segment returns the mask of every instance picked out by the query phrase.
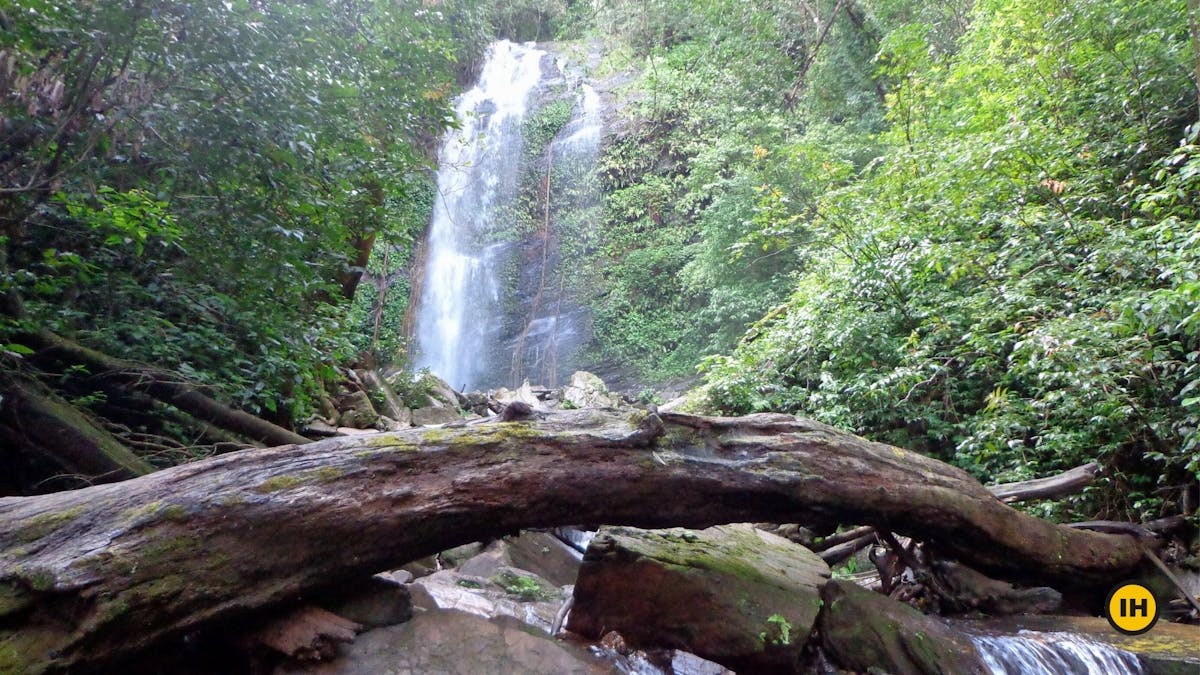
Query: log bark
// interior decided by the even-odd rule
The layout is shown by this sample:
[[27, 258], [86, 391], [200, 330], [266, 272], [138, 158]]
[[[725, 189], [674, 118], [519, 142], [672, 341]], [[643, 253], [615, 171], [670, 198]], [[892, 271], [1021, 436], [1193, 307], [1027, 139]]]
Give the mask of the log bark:
[[75, 364], [87, 365], [94, 376], [102, 376], [104, 382], [144, 392], [193, 416], [239, 435], [270, 445], [301, 444], [309, 441], [303, 436], [242, 411], [233, 409], [218, 402], [170, 373], [113, 357], [46, 331], [21, 335], [21, 342], [39, 350]]
[[1103, 587], [1134, 570], [1143, 556], [1136, 538], [1061, 527], [1011, 509], [962, 470], [905, 450], [865, 440], [814, 422], [767, 414], [728, 419], [636, 411], [579, 410], [518, 422], [412, 430], [233, 453], [118, 483], [36, 497], [0, 499], [0, 668], [23, 672], [84, 672], [205, 623], [295, 598], [315, 588], [390, 568], [450, 547], [521, 529], [593, 522], [647, 527], [702, 527], [731, 522], [859, 522], [919, 538], [938, 551], [997, 577], [1077, 588]]

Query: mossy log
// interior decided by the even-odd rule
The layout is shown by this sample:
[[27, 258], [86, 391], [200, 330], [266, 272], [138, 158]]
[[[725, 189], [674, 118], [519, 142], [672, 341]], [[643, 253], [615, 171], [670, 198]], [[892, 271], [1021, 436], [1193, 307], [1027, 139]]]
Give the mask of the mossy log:
[[304, 445], [240, 451], [122, 482], [36, 497], [0, 499], [0, 672], [88, 672], [167, 637], [258, 608], [294, 599], [312, 589], [386, 569], [461, 544], [527, 528], [584, 523], [700, 527], [732, 522], [859, 522], [919, 538], [943, 554], [1002, 578], [1077, 587], [1104, 586], [1128, 574], [1143, 557], [1136, 538], [1060, 527], [1014, 510], [961, 470], [905, 450], [865, 440], [827, 426], [782, 415], [714, 418], [662, 413], [583, 410], [544, 415], [540, 419], [337, 438]]

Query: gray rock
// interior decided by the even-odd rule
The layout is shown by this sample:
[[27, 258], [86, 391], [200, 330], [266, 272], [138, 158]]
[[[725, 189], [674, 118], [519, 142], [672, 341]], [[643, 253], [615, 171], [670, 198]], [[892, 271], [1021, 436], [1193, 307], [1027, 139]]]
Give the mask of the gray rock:
[[699, 531], [678, 529], [652, 531], [621, 527], [601, 529], [587, 549], [575, 588], [575, 602], [567, 629], [593, 638], [608, 630], [616, 630], [635, 648], [678, 648], [741, 672], [787, 672], [799, 667], [802, 650], [820, 609], [819, 589], [829, 580], [829, 568], [816, 554], [787, 540], [747, 525], [730, 525]]
[[458, 409], [466, 403], [465, 397], [457, 392], [453, 387], [439, 377], [432, 375], [428, 375], [428, 381], [432, 383], [429, 389], [429, 395], [435, 407], [447, 407], [453, 409]]
[[576, 371], [572, 376], [570, 382], [562, 390], [563, 407], [586, 408], [595, 408], [616, 407], [619, 402], [616, 397], [610, 396], [606, 385], [597, 375], [584, 371]]
[[469, 675], [511, 673], [543, 673], [588, 675], [613, 672], [612, 667], [580, 647], [551, 639], [511, 618], [484, 619], [465, 612], [450, 610], [433, 610], [421, 614], [405, 624], [369, 631], [359, 636], [353, 644], [342, 646], [339, 658], [327, 663], [279, 669], [277, 675], [306, 673], [317, 675]]
[[525, 403], [535, 410], [544, 410], [545, 406], [535, 394], [528, 380], [525, 380], [520, 388], [514, 390], [510, 390], [503, 388], [495, 391], [493, 395], [493, 399], [500, 404], [506, 405], [515, 402]]
[[414, 426], [426, 426], [459, 422], [463, 420], [455, 408], [441, 407], [431, 407], [433, 406], [415, 409], [412, 412], [412, 422]]
[[527, 572], [504, 566], [498, 566], [489, 570], [488, 576], [468, 575], [459, 570], [444, 570], [415, 580], [411, 585], [414, 606], [424, 609], [452, 609], [467, 612], [485, 618], [509, 616], [549, 634], [565, 593], [546, 582]]
[[373, 406], [368, 395], [359, 389], [341, 396], [336, 404], [339, 411], [338, 426], [362, 429], [372, 428], [378, 419], [378, 415]]

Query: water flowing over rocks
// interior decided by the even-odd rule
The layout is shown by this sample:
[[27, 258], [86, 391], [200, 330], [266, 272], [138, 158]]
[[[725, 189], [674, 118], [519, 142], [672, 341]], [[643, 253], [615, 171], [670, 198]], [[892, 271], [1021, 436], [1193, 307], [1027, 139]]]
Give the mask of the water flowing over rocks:
[[498, 41], [489, 48], [477, 84], [457, 100], [455, 111], [461, 128], [447, 132], [440, 152], [436, 199], [425, 245], [427, 251], [419, 295], [415, 298], [415, 367], [426, 367], [459, 389], [518, 385], [526, 376], [553, 385], [578, 365], [576, 357], [591, 338], [590, 313], [583, 298], [592, 288], [568, 259], [589, 244], [600, 194], [595, 174], [604, 125], [604, 98], [584, 77], [582, 66], [552, 53], [552, 46]]

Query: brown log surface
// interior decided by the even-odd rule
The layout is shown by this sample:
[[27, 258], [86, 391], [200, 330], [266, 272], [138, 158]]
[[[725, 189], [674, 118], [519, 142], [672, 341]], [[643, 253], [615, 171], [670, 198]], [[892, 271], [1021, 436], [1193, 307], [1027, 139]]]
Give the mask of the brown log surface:
[[923, 456], [790, 416], [765, 414], [737, 418], [584, 410], [547, 415], [545, 419], [334, 438], [310, 444], [235, 452], [118, 483], [35, 497], [0, 499], [0, 670], [80, 672], [218, 618], [293, 599], [309, 589], [386, 569], [447, 548], [520, 529], [592, 522], [647, 527], [702, 527], [731, 522], [859, 522], [918, 538], [944, 553], [995, 576], [1068, 586], [1103, 586], [1137, 566], [1143, 551], [1135, 538], [1060, 527], [1013, 510], [962, 470]]

